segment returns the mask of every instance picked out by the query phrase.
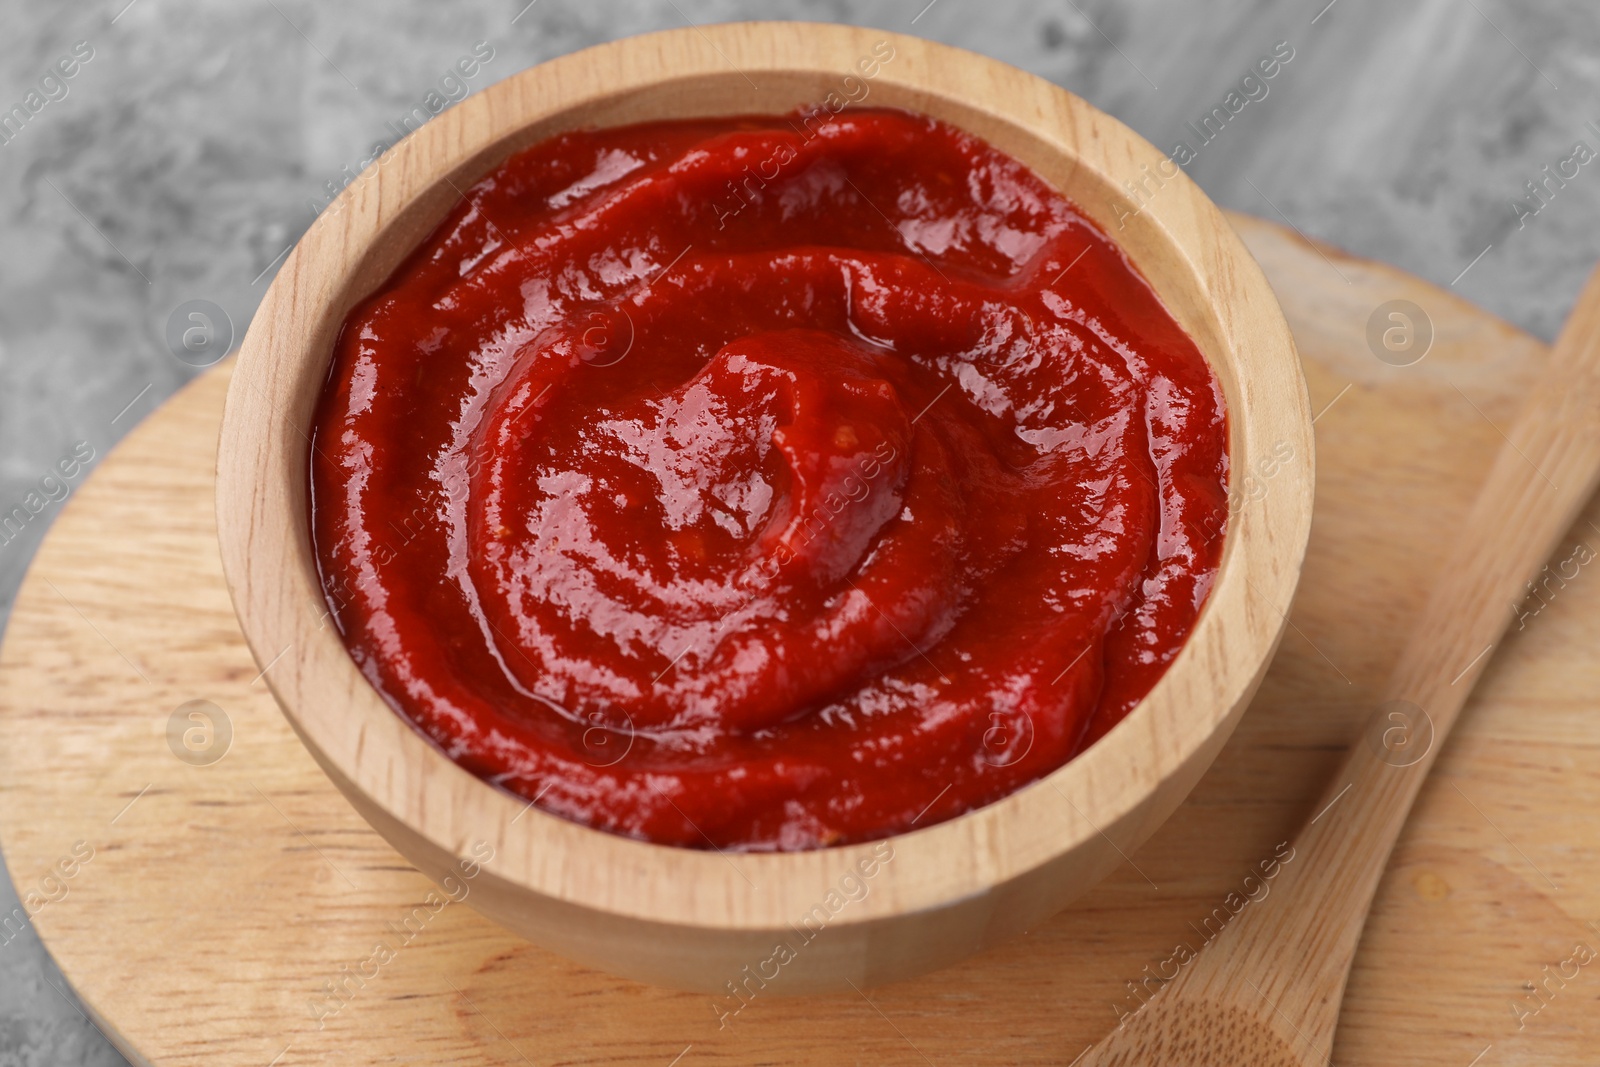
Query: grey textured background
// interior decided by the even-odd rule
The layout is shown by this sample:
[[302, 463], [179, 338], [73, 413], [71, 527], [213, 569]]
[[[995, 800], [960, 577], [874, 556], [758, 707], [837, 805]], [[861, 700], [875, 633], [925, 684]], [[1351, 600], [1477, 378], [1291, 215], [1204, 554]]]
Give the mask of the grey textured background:
[[[169, 352], [164, 333], [174, 307], [195, 298], [222, 305], [241, 337], [282, 253], [307, 226], [328, 182], [356, 165], [479, 39], [496, 50], [473, 90], [545, 59], [619, 36], [694, 23], [773, 17], [851, 22], [916, 33], [990, 54], [1057, 82], [1113, 113], [1167, 151], [1278, 41], [1289, 41], [1295, 57], [1187, 169], [1221, 205], [1272, 217], [1360, 254], [1387, 260], [1461, 293], [1539, 336], [1552, 337], [1600, 249], [1600, 160], [1585, 166], [1536, 216], [1520, 222], [1511, 203], [1580, 141], [1600, 152], [1600, 13], [1591, 0], [1311, 0], [1196, 3], [1184, 0], [892, 0], [789, 0], [774, 4], [671, 0], [606, 5], [557, 0], [387, 4], [376, 0], [127, 0], [53, 5], [0, 0], [0, 110], [10, 110], [78, 40], [93, 47], [93, 57], [0, 153], [0, 512], [10, 511], [81, 440], [100, 456], [195, 372]], [[83, 1016], [31, 929], [0, 947], [0, 1067], [122, 1063]], [[58, 505], [52, 503], [0, 552], [0, 618]], [[0, 914], [18, 905], [9, 882], [0, 887]]]

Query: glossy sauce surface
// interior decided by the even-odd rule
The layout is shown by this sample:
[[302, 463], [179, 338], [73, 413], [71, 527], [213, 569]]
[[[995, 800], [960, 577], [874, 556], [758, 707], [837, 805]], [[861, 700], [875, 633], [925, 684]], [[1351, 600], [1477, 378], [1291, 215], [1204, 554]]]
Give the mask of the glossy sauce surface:
[[568, 819], [657, 842], [695, 847], [798, 849], [865, 840], [935, 823], [997, 799], [1059, 766], [1118, 722], [1154, 684], [1183, 643], [1208, 592], [1220, 553], [1229, 467], [1222, 395], [1202, 356], [1113, 243], [1028, 168], [950, 126], [902, 111], [683, 121], [570, 133], [522, 151], [477, 184], [387, 284], [348, 316], [317, 413], [311, 469], [314, 541], [331, 610], [354, 660], [387, 700], [462, 766]]

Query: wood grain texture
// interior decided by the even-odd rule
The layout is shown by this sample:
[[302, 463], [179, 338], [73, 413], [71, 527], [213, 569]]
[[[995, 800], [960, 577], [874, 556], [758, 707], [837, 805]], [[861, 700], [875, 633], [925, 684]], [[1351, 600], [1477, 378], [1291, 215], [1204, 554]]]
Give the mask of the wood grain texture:
[[[1415, 798], [1489, 656], [1513, 622], [1521, 628], [1596, 557], [1587, 546], [1552, 569], [1547, 562], [1600, 481], [1600, 275], [1597, 270], [1585, 288], [1463, 520], [1447, 539], [1442, 566], [1361, 735], [1353, 740], [1343, 765], [1324, 790], [1316, 814], [1292, 841], [1298, 863], [1273, 872], [1276, 890], [1225, 926], [1138, 1017], [1084, 1059], [1084, 1067], [1132, 1067], [1181, 1059], [1195, 1067], [1313, 1067], [1330, 1062], [1335, 1030], [1349, 972], [1373, 894]], [[1558, 974], [1562, 988], [1595, 954], [1578, 946]]]
[[[405, 1063], [641, 1065], [716, 1063], [1068, 1063], [1141, 1001], [1128, 987], [1162, 971], [1180, 943], [1199, 947], [1207, 920], [1306, 818], [1387, 676], [1439, 564], [1438, 547], [1460, 521], [1545, 353], [1544, 346], [1443, 292], [1377, 264], [1320, 254], [1276, 226], [1233, 217], [1276, 287], [1296, 334], [1311, 389], [1318, 418], [1318, 512], [1291, 628], [1250, 711], [1198, 788], [1149, 843], [1077, 904], [1021, 937], [952, 968], [861, 994], [754, 999], [721, 1030], [714, 998], [638, 985], [570, 962], [517, 939], [455, 902], [415, 920], [431, 886], [366, 825], [314, 765], [259, 680], [222, 583], [208, 490], [226, 367], [202, 379], [132, 434], [68, 506], [25, 585], [0, 660], [0, 837], [24, 897], [82, 840], [96, 852], [31, 919], [106, 1031], [137, 1065]], [[1600, 971], [1592, 964], [1561, 985], [1551, 979], [1600, 917], [1600, 724], [1592, 713], [1600, 682], [1600, 583], [1587, 568], [1498, 650], [1428, 783], [1381, 883], [1347, 992], [1333, 1061], [1343, 1067], [1464, 1067], [1489, 1047], [1478, 1067], [1589, 1065], [1600, 1042]], [[1365, 322], [1376, 305], [1397, 297], [1416, 301], [1435, 324], [1434, 350], [1412, 368], [1385, 367], [1366, 349]], [[216, 701], [233, 723], [228, 755], [208, 768], [178, 762], [165, 739], [170, 713], [192, 698]], [[419, 931], [370, 979], [348, 980], [382, 939], [409, 920]], [[1600, 546], [1592, 504], [1562, 544]], [[318, 1025], [330, 981], [352, 989]]]
[[[437, 879], [480, 844], [495, 855], [474, 883], [474, 906], [537, 943], [630, 977], [707, 992], [749, 986], [749, 970], [783, 973], [770, 995], [877, 985], [951, 963], [1030, 928], [1089, 889], [1164, 822], [1214, 759], [1259, 683], [1282, 630], [1309, 532], [1312, 484], [1310, 414], [1288, 327], [1259, 268], [1213, 206], [1181, 170], [1127, 128], [1051, 83], [988, 58], [903, 35], [822, 24], [738, 23], [644, 35], [572, 54], [509, 77], [428, 123], [387, 154], [373, 177], [350, 184], [290, 253], [255, 318], [240, 354], [222, 425], [216, 492], [223, 565], [247, 640], [298, 734], [351, 801], [414, 864]], [[957, 125], [1015, 156], [1076, 201], [1128, 254], [1206, 356], [1227, 399], [1232, 464], [1247, 471], [1275, 461], [1271, 493], [1238, 496], [1217, 577], [1184, 648], [1140, 706], [1082, 756], [1008, 797], [958, 818], [891, 838], [892, 862], [882, 862], [877, 843], [798, 853], [736, 854], [656, 846], [581, 827], [483, 784], [450, 761], [388, 707], [360, 673], [330, 625], [309, 540], [306, 474], [312, 406], [327, 374], [333, 339], [353, 304], [370, 294], [476, 179], [517, 148], [574, 127], [746, 111], [779, 115], [823, 100], [834, 113], [848, 105], [846, 93], [862, 104], [913, 108]], [[869, 893], [845, 907], [828, 904], [827, 938], [795, 945], [793, 932], [855, 869], [874, 868]], [[771, 962], [780, 942], [795, 948], [778, 966]]]

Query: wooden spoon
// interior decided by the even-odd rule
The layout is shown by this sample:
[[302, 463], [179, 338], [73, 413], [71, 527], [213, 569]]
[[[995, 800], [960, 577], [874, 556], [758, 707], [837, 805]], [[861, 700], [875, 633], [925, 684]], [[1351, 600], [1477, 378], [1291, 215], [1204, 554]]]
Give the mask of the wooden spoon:
[[1587, 281], [1546, 366], [1510, 433], [1440, 570], [1425, 607], [1385, 686], [1381, 703], [1296, 839], [1292, 861], [1282, 864], [1267, 896], [1247, 906], [1160, 991], [1083, 1059], [1080, 1067], [1323, 1067], [1329, 1062], [1342, 997], [1368, 909], [1398, 834], [1435, 756], [1527, 589], [1600, 481], [1600, 275], [1599, 269]]

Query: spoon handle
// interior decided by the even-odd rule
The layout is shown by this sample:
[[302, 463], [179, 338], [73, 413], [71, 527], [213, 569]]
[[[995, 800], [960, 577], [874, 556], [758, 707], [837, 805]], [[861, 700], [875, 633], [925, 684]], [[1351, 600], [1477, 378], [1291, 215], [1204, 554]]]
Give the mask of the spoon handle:
[[1472, 688], [1538, 575], [1600, 480], [1600, 274], [1598, 269], [1586, 283], [1540, 377], [1511, 429], [1439, 570], [1426, 603], [1366, 725], [1294, 842], [1293, 858], [1281, 865], [1268, 896], [1244, 908], [1153, 1001], [1085, 1061], [1085, 1066], [1163, 1062], [1159, 1056], [1185, 1047], [1217, 1058], [1195, 1055], [1194, 1064], [1327, 1064], [1350, 965], [1375, 891], [1416, 794]]

